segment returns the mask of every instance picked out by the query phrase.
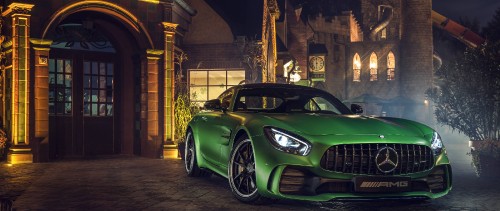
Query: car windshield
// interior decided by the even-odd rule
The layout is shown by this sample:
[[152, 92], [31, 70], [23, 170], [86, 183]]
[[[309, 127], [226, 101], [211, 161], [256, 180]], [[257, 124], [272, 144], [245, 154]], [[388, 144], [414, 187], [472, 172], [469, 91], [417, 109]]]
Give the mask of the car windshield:
[[338, 114], [352, 114], [350, 110], [336, 98], [328, 93], [311, 89], [289, 88], [256, 88], [246, 89], [244, 88], [239, 91], [235, 101], [234, 111], [245, 112], [259, 112], [282, 113], [315, 113]]

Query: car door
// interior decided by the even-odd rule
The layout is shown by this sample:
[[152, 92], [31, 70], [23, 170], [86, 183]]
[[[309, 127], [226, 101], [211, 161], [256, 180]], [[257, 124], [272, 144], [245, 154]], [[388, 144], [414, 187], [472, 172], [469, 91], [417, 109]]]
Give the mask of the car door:
[[[228, 111], [224, 110], [213, 110], [215, 111], [208, 112], [201, 115], [200, 120], [199, 134], [200, 150], [203, 157], [208, 161], [220, 167], [221, 166], [220, 159], [220, 153], [221, 145], [227, 144], [229, 137], [231, 134], [231, 129], [228, 128], [228, 124], [224, 122], [226, 118], [225, 116]], [[218, 99], [221, 101], [221, 105], [226, 108], [230, 108], [231, 102], [233, 95], [233, 89], [227, 89], [224, 93], [220, 95]]]
[[203, 158], [210, 163], [214, 164], [218, 163], [219, 152], [219, 148], [216, 142], [217, 137], [219, 137], [218, 131], [215, 130], [214, 124], [220, 116], [221, 111], [210, 111], [199, 114], [200, 117], [197, 120], [198, 128], [197, 126], [199, 149], [200, 149], [200, 153]]

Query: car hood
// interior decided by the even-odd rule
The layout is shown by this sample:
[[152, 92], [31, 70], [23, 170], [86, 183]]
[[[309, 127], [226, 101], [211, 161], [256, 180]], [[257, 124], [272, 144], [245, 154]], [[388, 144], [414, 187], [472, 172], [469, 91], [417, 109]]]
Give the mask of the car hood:
[[298, 113], [296, 114], [266, 114], [267, 118], [270, 118], [280, 122], [286, 129], [309, 135], [387, 135], [410, 136], [422, 136], [424, 135], [421, 130], [413, 125], [408, 120], [398, 121], [400, 119], [392, 118], [384, 118], [370, 117], [355, 115], [343, 115], [321, 114], [315, 114], [311, 113], [303, 114]]

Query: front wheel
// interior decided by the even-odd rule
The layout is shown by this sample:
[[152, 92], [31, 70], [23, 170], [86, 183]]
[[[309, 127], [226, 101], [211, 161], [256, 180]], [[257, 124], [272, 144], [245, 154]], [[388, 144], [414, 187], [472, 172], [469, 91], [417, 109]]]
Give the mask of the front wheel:
[[211, 172], [208, 172], [198, 167], [195, 143], [192, 132], [188, 131], [186, 135], [186, 137], [184, 159], [185, 168], [188, 176], [195, 177], [205, 176], [209, 176]]
[[242, 136], [236, 141], [232, 150], [228, 166], [229, 166], [228, 172], [229, 182], [230, 187], [234, 196], [239, 200], [246, 203], [257, 204], [261, 204], [266, 203], [270, 201], [269, 199], [264, 197], [259, 194], [257, 186], [257, 180], [255, 170], [255, 160], [254, 153], [251, 141], [247, 136]]

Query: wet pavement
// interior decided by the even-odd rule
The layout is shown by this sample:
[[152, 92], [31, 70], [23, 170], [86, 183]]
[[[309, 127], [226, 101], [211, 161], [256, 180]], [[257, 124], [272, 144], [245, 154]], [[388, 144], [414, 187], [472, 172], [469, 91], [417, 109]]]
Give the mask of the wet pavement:
[[253, 206], [238, 202], [232, 195], [226, 180], [218, 176], [213, 175], [208, 178], [189, 178], [185, 175], [182, 160], [169, 160], [151, 159], [133, 156], [119, 155], [91, 159], [32, 164], [21, 164], [10, 166], [0, 163], [0, 198], [8, 198], [13, 200], [13, 208], [19, 210], [252, 210], [256, 209], [271, 210], [413, 210], [500, 210], [500, 184], [484, 182], [476, 177], [470, 167], [454, 168], [454, 188], [448, 195], [438, 199], [420, 202], [404, 201], [338, 202], [328, 202], [278, 201], [273, 204], [262, 206]]

